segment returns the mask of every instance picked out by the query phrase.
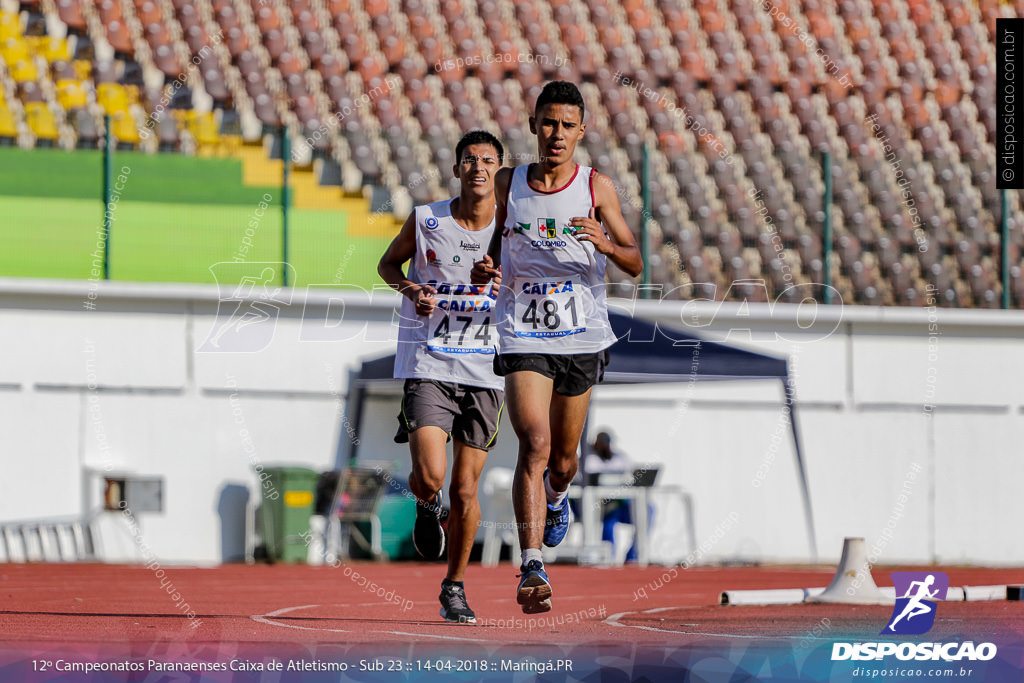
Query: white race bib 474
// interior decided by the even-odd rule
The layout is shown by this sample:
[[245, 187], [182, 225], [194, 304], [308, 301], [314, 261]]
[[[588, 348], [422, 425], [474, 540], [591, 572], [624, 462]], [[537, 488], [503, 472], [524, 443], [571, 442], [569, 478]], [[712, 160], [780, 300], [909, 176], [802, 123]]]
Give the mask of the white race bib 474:
[[494, 354], [498, 336], [495, 327], [494, 299], [481, 288], [470, 286], [455, 286], [447, 292], [439, 293], [437, 306], [428, 320], [428, 348], [433, 351], [447, 353], [475, 353]]

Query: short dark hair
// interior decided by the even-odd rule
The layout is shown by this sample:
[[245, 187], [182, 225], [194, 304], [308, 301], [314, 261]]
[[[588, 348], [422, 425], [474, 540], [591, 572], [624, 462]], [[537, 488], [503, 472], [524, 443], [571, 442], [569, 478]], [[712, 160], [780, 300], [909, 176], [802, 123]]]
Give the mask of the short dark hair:
[[479, 144], [488, 144], [493, 146], [498, 154], [499, 162], [503, 164], [504, 156], [504, 151], [502, 146], [498, 139], [488, 131], [482, 130], [473, 130], [463, 135], [456, 147], [456, 163], [461, 163], [462, 153], [468, 146]]
[[576, 106], [580, 109], [581, 121], [585, 113], [585, 107], [583, 97], [575, 84], [565, 81], [552, 81], [545, 85], [536, 102], [534, 113], [538, 112], [545, 106], [549, 104], [563, 104]]

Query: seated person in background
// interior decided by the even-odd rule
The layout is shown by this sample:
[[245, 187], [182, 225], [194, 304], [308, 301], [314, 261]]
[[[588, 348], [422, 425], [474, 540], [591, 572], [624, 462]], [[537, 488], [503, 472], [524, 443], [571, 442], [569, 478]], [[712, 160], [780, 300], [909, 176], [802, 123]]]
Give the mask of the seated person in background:
[[[596, 437], [592, 449], [585, 462], [585, 471], [587, 475], [588, 483], [595, 483], [599, 479], [598, 475], [611, 474], [625, 475], [615, 483], [625, 486], [633, 483], [630, 477], [633, 471], [633, 465], [625, 454], [612, 450], [611, 446], [612, 438], [608, 432], [602, 431]], [[614, 557], [614, 528], [616, 524], [632, 524], [632, 506], [630, 500], [614, 499], [606, 499], [603, 503], [603, 518], [602, 540], [612, 543]], [[636, 561], [637, 557], [635, 534], [633, 542], [625, 558], [626, 562]]]

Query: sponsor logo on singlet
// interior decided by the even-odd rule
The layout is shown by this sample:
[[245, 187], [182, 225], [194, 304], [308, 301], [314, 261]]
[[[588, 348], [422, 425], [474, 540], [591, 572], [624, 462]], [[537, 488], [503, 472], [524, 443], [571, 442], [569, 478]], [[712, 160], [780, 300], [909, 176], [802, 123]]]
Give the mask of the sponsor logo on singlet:
[[[536, 221], [538, 233], [541, 239], [534, 239], [530, 241], [531, 246], [536, 249], [549, 249], [566, 247], [567, 243], [564, 239], [560, 239], [556, 237], [559, 233], [556, 219], [552, 218], [537, 218]], [[517, 222], [517, 226], [521, 226], [524, 230], [520, 230], [518, 227], [514, 230], [521, 235], [530, 229], [530, 224], [526, 223]], [[575, 231], [572, 227], [567, 225], [562, 228], [561, 235], [572, 235]]]

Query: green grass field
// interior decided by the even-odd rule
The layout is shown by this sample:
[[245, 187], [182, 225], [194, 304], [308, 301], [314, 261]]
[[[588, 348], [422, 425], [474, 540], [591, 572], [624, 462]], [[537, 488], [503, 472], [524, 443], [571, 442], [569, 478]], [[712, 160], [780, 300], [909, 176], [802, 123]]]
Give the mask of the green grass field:
[[[125, 166], [131, 169], [114, 212], [110, 239], [111, 279], [130, 281], [214, 283], [212, 265], [241, 258], [248, 262], [282, 260], [282, 222], [278, 188], [243, 187], [239, 161], [200, 159], [171, 155], [150, 156], [120, 152], [115, 155], [114, 176]], [[99, 152], [0, 149], [0, 275], [7, 276], [83, 279], [91, 277], [98, 240], [102, 237], [101, 162]], [[344, 212], [291, 209], [289, 217], [289, 260], [295, 271], [295, 285], [344, 283], [371, 286], [377, 283], [376, 263], [387, 244], [387, 238], [349, 237]], [[265, 193], [275, 198], [264, 212], [258, 207]], [[244, 253], [247, 227], [252, 245]]]
[[[242, 169], [240, 161], [233, 159], [207, 159], [171, 154], [151, 155], [135, 152], [116, 152], [112, 163], [115, 178], [125, 167], [127, 180], [122, 196], [125, 200], [199, 204], [232, 204], [255, 205], [265, 193], [278, 194], [278, 187], [249, 187], [242, 185]], [[49, 149], [26, 150], [15, 148], [0, 148], [0, 195], [100, 199], [102, 187], [102, 153], [96, 150], [78, 150], [71, 152]]]

